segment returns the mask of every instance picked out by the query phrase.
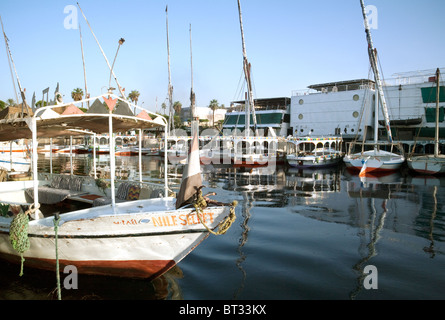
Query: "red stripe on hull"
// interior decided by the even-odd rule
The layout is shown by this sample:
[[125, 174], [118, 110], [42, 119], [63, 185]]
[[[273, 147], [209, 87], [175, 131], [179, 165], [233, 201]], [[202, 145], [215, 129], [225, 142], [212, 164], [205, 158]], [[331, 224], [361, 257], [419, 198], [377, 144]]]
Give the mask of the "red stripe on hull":
[[[176, 265], [176, 262], [172, 260], [140, 260], [118, 261], [95, 260], [91, 261], [79, 261], [59, 260], [59, 267], [62, 273], [65, 266], [72, 265], [76, 267], [79, 274], [96, 275], [132, 278], [141, 278], [149, 280], [153, 280], [159, 277]], [[24, 267], [25, 271], [27, 267], [51, 271], [56, 271], [56, 260], [50, 259], [28, 258], [25, 258]], [[20, 264], [20, 257], [18, 256], [7, 254], [1, 254], [0, 257], [13, 263]]]
[[[388, 175], [392, 173], [397, 172], [398, 169], [390, 169], [372, 168], [368, 168], [363, 172], [360, 174], [364, 175], [375, 176], [375, 177], [384, 176]], [[360, 173], [361, 171], [362, 168], [360, 167], [347, 167], [346, 169], [351, 173]]]

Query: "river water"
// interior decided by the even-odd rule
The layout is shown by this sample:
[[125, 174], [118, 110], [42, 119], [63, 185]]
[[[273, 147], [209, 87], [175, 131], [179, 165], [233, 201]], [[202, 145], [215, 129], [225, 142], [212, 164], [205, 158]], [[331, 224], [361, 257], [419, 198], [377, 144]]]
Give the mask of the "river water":
[[[166, 275], [152, 282], [142, 280], [79, 275], [78, 289], [62, 289], [62, 299], [69, 300], [91, 299], [208, 300], [241, 300], [384, 299], [445, 299], [445, 279], [443, 275], [445, 263], [445, 179], [413, 175], [404, 168], [400, 173], [380, 178], [368, 178], [360, 180], [358, 176], [351, 175], [342, 167], [317, 171], [309, 170], [301, 171], [285, 167], [278, 167], [273, 170], [253, 169], [216, 168], [210, 165], [202, 167], [205, 187], [204, 193], [215, 192], [213, 199], [226, 202], [237, 200], [236, 221], [225, 235], [209, 237]], [[56, 299], [56, 273], [29, 269], [25, 268], [23, 277], [19, 277], [19, 266], [0, 261], [0, 299]], [[145, 156], [142, 163], [143, 180], [156, 181], [162, 179], [163, 163], [161, 158]], [[77, 156], [73, 162], [74, 173], [88, 173], [92, 168], [92, 156]], [[180, 166], [169, 166], [169, 182], [172, 189], [178, 191], [182, 170]], [[52, 159], [53, 172], [70, 171], [70, 163], [67, 157], [60, 155]], [[138, 157], [118, 157], [116, 163], [122, 168], [138, 169]], [[38, 167], [49, 172], [50, 159], [41, 155]], [[106, 165], [108, 158], [100, 156], [98, 165]]]

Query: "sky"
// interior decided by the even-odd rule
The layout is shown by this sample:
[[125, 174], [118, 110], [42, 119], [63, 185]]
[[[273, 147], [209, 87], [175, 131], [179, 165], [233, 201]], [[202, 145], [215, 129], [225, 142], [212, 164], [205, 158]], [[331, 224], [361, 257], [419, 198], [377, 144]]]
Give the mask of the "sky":
[[[242, 45], [237, 0], [79, 0], [79, 4], [110, 63], [114, 60], [120, 37], [126, 40], [120, 48], [114, 67], [114, 73], [127, 94], [133, 90], [140, 91], [139, 105], [150, 111], [161, 111], [161, 104], [168, 101], [168, 77], [166, 17], [165, 9], [168, 4], [168, 13], [171, 77], [174, 101], [180, 101], [183, 107], [190, 107], [191, 72], [190, 25], [192, 29], [193, 83], [197, 107], [206, 107], [214, 99], [228, 107], [230, 102], [243, 99], [244, 94]], [[311, 84], [367, 78], [369, 74], [369, 63], [360, 0], [316, 0], [241, 0], [241, 6], [247, 56], [251, 64], [255, 98], [291, 97], [294, 90], [302, 90]], [[109, 84], [110, 70], [76, 2], [65, 0], [18, 0], [12, 1], [0, 0], [0, 13], [20, 81], [29, 104], [35, 91], [37, 100], [42, 99], [42, 90], [49, 87], [49, 95], [52, 100], [58, 82], [65, 103], [72, 101], [71, 91], [77, 87], [85, 89], [79, 26], [82, 34], [88, 90], [93, 97], [104, 94]], [[444, 67], [445, 40], [443, 42], [445, 0], [365, 0], [365, 4], [377, 8], [376, 23], [371, 31], [374, 45], [378, 49], [383, 76], [388, 79], [396, 73]], [[4, 41], [0, 39], [0, 101], [15, 97]]]

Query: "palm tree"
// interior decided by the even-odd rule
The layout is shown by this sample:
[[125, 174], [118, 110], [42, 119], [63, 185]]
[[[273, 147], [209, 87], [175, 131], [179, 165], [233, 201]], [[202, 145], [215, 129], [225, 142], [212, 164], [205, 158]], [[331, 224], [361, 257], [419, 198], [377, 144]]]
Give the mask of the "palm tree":
[[72, 97], [74, 101], [78, 101], [82, 100], [84, 93], [82, 89], [81, 88], [78, 88], [74, 89], [71, 93], [71, 97]]
[[179, 116], [180, 116], [181, 111], [182, 107], [182, 103], [178, 101], [176, 101], [173, 105], [173, 109], [175, 110], [175, 114]]
[[138, 99], [140, 95], [140, 93], [136, 90], [134, 90], [129, 93], [128, 97], [133, 103], [137, 105]]
[[215, 123], [215, 110], [219, 108], [219, 104], [217, 100], [215, 99], [214, 99], [210, 101], [209, 107], [213, 112], [213, 119], [212, 124], [214, 127]]
[[165, 113], [166, 111], [167, 106], [165, 102], [163, 103], [162, 103], [161, 107], [164, 111], [164, 115], [167, 114]]
[[[137, 105], [138, 99], [140, 95], [140, 93], [136, 90], [134, 90], [129, 93], [128, 98], [136, 105]], [[134, 109], [134, 113], [136, 114], [136, 106]]]

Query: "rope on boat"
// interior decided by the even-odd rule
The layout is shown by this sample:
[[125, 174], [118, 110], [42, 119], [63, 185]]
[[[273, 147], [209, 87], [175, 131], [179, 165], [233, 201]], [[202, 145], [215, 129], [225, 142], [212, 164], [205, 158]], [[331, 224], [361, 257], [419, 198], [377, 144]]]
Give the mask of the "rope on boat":
[[202, 219], [202, 213], [204, 208], [207, 208], [207, 202], [205, 198], [202, 194], [202, 187], [200, 187], [195, 194], [194, 199], [192, 203], [197, 213], [198, 218], [203, 226], [211, 233], [215, 235], [222, 235], [226, 233], [236, 219], [235, 210], [236, 205], [237, 207], [237, 201], [233, 201], [230, 207], [230, 212], [226, 219], [219, 224], [219, 228], [217, 232], [215, 232], [206, 225]]
[[29, 215], [36, 212], [39, 209], [34, 207], [34, 204], [31, 204], [26, 212], [21, 211], [19, 214], [14, 217], [11, 223], [10, 228], [9, 235], [11, 243], [14, 249], [20, 254], [21, 258], [21, 267], [19, 276], [23, 276], [23, 267], [25, 259], [24, 260], [23, 253], [29, 249], [30, 243], [28, 236]]
[[55, 242], [56, 265], [56, 272], [57, 286], [58, 296], [58, 300], [61, 300], [61, 294], [60, 277], [59, 266], [58, 247], [58, 227], [60, 219], [60, 217], [58, 213], [56, 213], [53, 222], [54, 222]]

